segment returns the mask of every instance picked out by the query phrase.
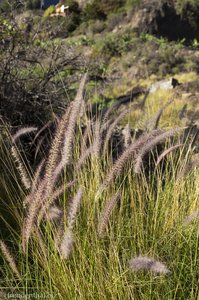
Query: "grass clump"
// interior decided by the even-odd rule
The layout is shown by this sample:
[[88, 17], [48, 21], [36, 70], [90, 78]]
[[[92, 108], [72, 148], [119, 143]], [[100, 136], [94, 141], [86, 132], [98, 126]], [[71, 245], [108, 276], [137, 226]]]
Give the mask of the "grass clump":
[[[128, 133], [127, 143], [115, 120], [135, 111], [143, 111], [143, 106], [134, 103], [124, 109], [114, 106], [94, 117], [90, 113], [88, 106], [84, 99], [84, 91], [88, 75], [83, 75], [77, 95], [57, 122], [56, 131], [49, 150], [36, 168], [27, 174], [30, 184], [26, 188], [22, 186], [17, 176], [12, 181], [16, 187], [9, 188], [8, 173], [1, 185], [6, 185], [5, 194], [0, 194], [1, 201], [4, 206], [4, 214], [9, 212], [14, 222], [18, 224], [16, 228], [5, 222], [4, 227], [8, 226], [7, 233], [1, 236], [1, 251], [2, 287], [7, 287], [7, 292], [14, 291], [20, 294], [21, 287], [26, 287], [24, 294], [28, 295], [28, 289], [34, 289], [58, 299], [162, 299], [166, 294], [168, 299], [197, 299], [199, 293], [198, 284], [198, 246], [199, 240], [197, 214], [192, 218], [191, 222], [187, 222], [187, 217], [198, 210], [198, 171], [197, 166], [187, 169], [195, 150], [195, 140], [189, 131], [183, 129], [169, 129], [159, 128], [159, 121], [152, 130], [144, 130], [137, 135], [127, 127]], [[33, 134], [34, 128], [26, 128], [13, 135], [11, 140], [5, 137], [7, 151], [3, 151], [1, 165], [8, 159], [14, 166], [8, 150], [13, 146], [13, 139], [17, 149], [21, 134]], [[12, 251], [8, 250], [7, 243], [12, 246]], [[134, 171], [139, 162], [139, 172]], [[5, 205], [4, 196], [9, 204]], [[174, 147], [172, 151], [165, 151]], [[1, 219], [5, 219], [1, 213]], [[82, 125], [83, 120], [87, 121]]]

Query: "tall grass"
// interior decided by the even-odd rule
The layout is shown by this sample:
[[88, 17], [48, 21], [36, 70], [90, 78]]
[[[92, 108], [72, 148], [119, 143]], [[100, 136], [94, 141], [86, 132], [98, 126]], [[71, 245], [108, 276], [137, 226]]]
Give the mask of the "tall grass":
[[[111, 150], [116, 146], [113, 142], [114, 128], [117, 124], [110, 113], [98, 118], [90, 123], [87, 129], [82, 129], [81, 123], [83, 119], [87, 119], [86, 112], [80, 117], [84, 103], [83, 96], [87, 76], [83, 76], [77, 96], [58, 123], [56, 132], [50, 147], [49, 152], [36, 169], [28, 174], [30, 185], [25, 188], [20, 181], [23, 177], [19, 174], [11, 157], [12, 139], [1, 139], [1, 159], [0, 166], [4, 168], [4, 173], [9, 172], [1, 181], [1, 218], [7, 231], [1, 234], [1, 290], [8, 294], [23, 294], [25, 299], [33, 292], [48, 295], [53, 299], [168, 299], [197, 299], [199, 295], [198, 281], [199, 249], [198, 211], [199, 175], [197, 167], [187, 168], [192, 156], [194, 148], [188, 144], [188, 140], [182, 144], [181, 131], [156, 129], [137, 137], [128, 138], [128, 143], [124, 142], [122, 153], [114, 158]], [[138, 157], [143, 167], [137, 174], [133, 171]], [[108, 117], [109, 125], [105, 126]], [[29, 134], [27, 128], [23, 132]], [[170, 148], [174, 151], [165, 151]], [[173, 137], [177, 131], [177, 136]]]

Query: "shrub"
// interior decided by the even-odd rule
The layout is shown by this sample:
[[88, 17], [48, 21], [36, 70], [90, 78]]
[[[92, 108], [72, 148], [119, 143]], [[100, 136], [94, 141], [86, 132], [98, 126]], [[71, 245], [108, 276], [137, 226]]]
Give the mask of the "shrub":
[[177, 14], [181, 15], [181, 17], [189, 22], [189, 24], [195, 28], [197, 27], [199, 19], [199, 4], [198, 0], [177, 0], [175, 4], [175, 6]]
[[26, 3], [26, 9], [40, 9], [41, 5], [41, 1], [39, 0], [28, 0]]
[[112, 30], [124, 19], [125, 13], [111, 13], [113, 14], [109, 14], [107, 18], [107, 27], [108, 31], [111, 31]]
[[88, 22], [88, 25], [86, 29], [86, 33], [89, 34], [93, 34], [100, 33], [104, 30], [106, 26], [105, 27], [105, 22], [101, 20], [95, 20], [97, 21], [92, 20]]
[[67, 0], [63, 3], [67, 6], [69, 6], [69, 12], [78, 13], [80, 12], [79, 5], [77, 1], [71, 0]]
[[86, 21], [94, 19], [98, 19], [102, 20], [106, 18], [106, 16], [101, 7], [99, 3], [97, 2], [91, 2], [93, 3], [88, 3], [85, 8], [82, 15], [83, 20]]

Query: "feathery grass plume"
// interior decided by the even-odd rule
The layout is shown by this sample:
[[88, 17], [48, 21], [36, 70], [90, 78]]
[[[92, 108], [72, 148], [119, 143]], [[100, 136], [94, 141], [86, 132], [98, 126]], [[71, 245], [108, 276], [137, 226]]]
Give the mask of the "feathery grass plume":
[[131, 143], [131, 133], [129, 124], [127, 123], [123, 130], [122, 129], [122, 133], [124, 137], [124, 147], [127, 148], [128, 148], [128, 147]]
[[34, 191], [37, 187], [39, 183], [39, 181], [41, 178], [41, 172], [45, 162], [45, 159], [43, 159], [36, 169], [36, 172], [35, 170], [32, 182], [32, 191]]
[[31, 180], [26, 168], [20, 155], [17, 148], [14, 146], [12, 146], [11, 149], [11, 153], [17, 165], [17, 169], [18, 169], [21, 180], [25, 188], [28, 189], [31, 187]]
[[50, 221], [54, 221], [55, 220], [60, 219], [60, 218], [63, 214], [63, 210], [57, 206], [51, 206], [47, 214], [47, 216]]
[[53, 173], [57, 165], [59, 158], [61, 146], [63, 142], [64, 134], [66, 130], [68, 123], [69, 116], [71, 111], [72, 103], [71, 103], [64, 114], [61, 119], [58, 123], [57, 129], [53, 140], [52, 143], [52, 145], [50, 149], [49, 156], [47, 162], [45, 174], [45, 176], [47, 179], [47, 184], [46, 188], [48, 189], [50, 187], [51, 190], [53, 186], [52, 181], [54, 184], [53, 177]]
[[64, 234], [60, 245], [60, 249], [61, 255], [63, 258], [64, 259], [68, 259], [69, 256], [72, 250], [74, 241], [73, 234], [71, 230], [67, 229]]
[[43, 203], [46, 196], [46, 194], [48, 191], [46, 189], [46, 181], [47, 180], [43, 179], [40, 184], [36, 191], [33, 195], [33, 198], [32, 198], [28, 207], [28, 212], [26, 217], [23, 223], [22, 232], [22, 248], [25, 254], [26, 251], [29, 239], [35, 223], [37, 214], [41, 207]]
[[143, 134], [126, 149], [117, 160], [112, 167], [108, 172], [103, 183], [102, 184], [99, 188], [96, 194], [95, 199], [96, 200], [100, 197], [102, 192], [113, 182], [113, 180], [117, 178], [122, 172], [126, 163], [139, 151], [139, 149], [143, 147], [143, 145], [164, 131], [158, 129], [158, 130], [151, 131], [153, 132]]
[[24, 207], [26, 207], [29, 202], [34, 198], [34, 194], [39, 184], [39, 180], [41, 179], [41, 172], [45, 162], [45, 160], [44, 158], [38, 166], [34, 174], [31, 184], [31, 192], [24, 198], [23, 203]]
[[155, 260], [155, 259], [145, 256], [139, 256], [132, 258], [129, 262], [129, 267], [135, 271], [139, 271], [144, 270], [149, 271], [160, 274], [166, 274], [170, 273], [166, 265], [161, 262]]
[[45, 214], [48, 214], [49, 207], [53, 204], [55, 200], [61, 196], [67, 189], [73, 186], [77, 181], [78, 180], [74, 180], [66, 184], [64, 184], [58, 188], [50, 195], [48, 195], [48, 197], [44, 203], [42, 205], [38, 214], [37, 221], [37, 226], [39, 226], [41, 221]]
[[72, 199], [70, 207], [68, 214], [68, 218], [67, 219], [68, 223], [68, 227], [71, 231], [73, 229], [76, 219], [76, 217], [80, 204], [83, 194], [82, 188], [80, 187], [77, 192], [73, 199]]
[[110, 106], [106, 111], [103, 117], [102, 123], [105, 124], [109, 121], [108, 118], [109, 120], [110, 114], [114, 111], [112, 110], [116, 110], [121, 104], [118, 102], [114, 102], [116, 103], [112, 103], [114, 104]]
[[199, 154], [198, 153], [194, 154], [191, 158], [191, 160], [187, 162], [187, 163], [184, 167], [177, 175], [177, 179], [179, 179], [185, 176], [199, 166]]
[[92, 125], [93, 121], [91, 120], [86, 120], [86, 124], [87, 124], [86, 128], [83, 133], [82, 137], [81, 150], [81, 154], [82, 156], [87, 148], [87, 143], [89, 140], [89, 138], [92, 134]]
[[102, 136], [102, 133], [106, 132], [110, 126], [111, 122], [112, 124], [112, 119], [107, 120], [104, 124], [103, 122], [100, 130], [101, 134]]
[[135, 158], [134, 165], [134, 172], [138, 174], [139, 173], [141, 172], [141, 168], [143, 161], [144, 156], [154, 148], [157, 144], [162, 142], [166, 139], [173, 136], [183, 130], [185, 128], [175, 128], [173, 129], [172, 129], [163, 133], [162, 133], [148, 141], [141, 149], [138, 154]]
[[187, 226], [193, 221], [197, 219], [198, 219], [199, 222], [199, 211], [194, 211], [190, 214], [192, 215], [187, 216], [184, 220], [183, 222], [183, 226]]
[[82, 166], [88, 157], [91, 155], [92, 151], [92, 147], [89, 148], [88, 147], [80, 157], [77, 162], [76, 167], [77, 170], [79, 170]]
[[186, 103], [179, 112], [178, 115], [179, 119], [181, 120], [185, 117], [187, 110], [187, 103]]
[[157, 167], [164, 157], [171, 152], [180, 147], [184, 145], [182, 144], [178, 144], [173, 146], [172, 146], [168, 149], [167, 149], [161, 153], [158, 157], [157, 161], [156, 162], [156, 169]]
[[[42, 261], [43, 259], [43, 258], [47, 259], [48, 251], [45, 244], [44, 240], [39, 230], [35, 225], [34, 228], [34, 232], [36, 236], [36, 238], [41, 250], [42, 250]], [[44, 254], [44, 257], [43, 256]]]
[[157, 128], [159, 124], [160, 119], [162, 115], [162, 114], [167, 107], [172, 103], [174, 102], [174, 99], [172, 99], [166, 103], [155, 115], [148, 120], [147, 121], [145, 124], [145, 128], [149, 131], [156, 129], [157, 129]]
[[5, 243], [1, 240], [0, 241], [0, 248], [4, 256], [6, 261], [7, 261], [10, 266], [10, 267], [15, 275], [19, 278], [17, 279], [21, 279], [21, 277], [17, 267], [15, 261], [10, 252], [8, 248]]
[[65, 229], [64, 219], [64, 215], [62, 215], [62, 217], [60, 219], [59, 225], [57, 221], [57, 225], [54, 231], [53, 232], [54, 238], [53, 236], [54, 240], [54, 244], [56, 249], [59, 250], [62, 239], [64, 235]]
[[72, 147], [75, 130], [75, 128], [83, 102], [83, 95], [86, 82], [87, 78], [87, 73], [82, 77], [77, 94], [73, 103], [72, 109], [69, 117], [68, 126], [65, 134], [64, 145], [62, 155], [62, 160], [64, 165], [67, 165], [70, 161], [72, 153]]
[[94, 139], [92, 148], [94, 156], [94, 157], [99, 158], [100, 156], [101, 146], [102, 142], [101, 133], [100, 129], [101, 125], [98, 119], [95, 123], [94, 128]]
[[111, 138], [115, 128], [120, 121], [121, 120], [123, 119], [126, 114], [130, 113], [130, 111], [135, 107], [133, 106], [130, 108], [126, 109], [119, 114], [119, 115], [109, 127], [107, 131], [104, 143], [104, 150], [103, 148], [104, 153], [104, 155], [108, 147], [109, 141]]
[[120, 199], [121, 198], [120, 194], [117, 194], [112, 197], [112, 198], [108, 200], [101, 214], [99, 219], [99, 223], [98, 232], [100, 237], [102, 237], [107, 224], [112, 211], [115, 205]]
[[12, 139], [13, 143], [17, 143], [15, 142], [23, 135], [25, 135], [32, 132], [37, 130], [37, 128], [35, 127], [24, 127], [20, 129], [12, 136]]
[[41, 133], [47, 128], [51, 126], [51, 124], [52, 124], [56, 121], [52, 120], [54, 121], [49, 121], [38, 131], [33, 140], [33, 144], [34, 143]]

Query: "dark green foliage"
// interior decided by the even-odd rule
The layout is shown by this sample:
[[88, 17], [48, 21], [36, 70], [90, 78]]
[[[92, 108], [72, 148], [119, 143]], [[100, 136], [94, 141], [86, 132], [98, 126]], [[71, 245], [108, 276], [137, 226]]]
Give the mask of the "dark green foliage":
[[176, 12], [181, 15], [181, 17], [189, 22], [189, 24], [196, 28], [197, 25], [199, 20], [199, 1], [197, 0], [177, 0], [175, 4]]
[[116, 11], [125, 4], [125, 1], [123, 0], [116, 0], [118, 1], [110, 0], [105, 0], [99, 1], [95, 0], [90, 3], [87, 4], [83, 12], [83, 19], [86, 21], [92, 19], [105, 19], [109, 13], [112, 13]]
[[80, 12], [79, 5], [77, 1], [71, 0], [65, 0], [64, 4], [68, 6], [69, 6], [69, 12], [78, 13]]
[[0, 12], [7, 13], [9, 13], [16, 9], [23, 7], [23, 3], [21, 1], [17, 0], [12, 1], [6, 0], [1, 0], [0, 3]]
[[29, 9], [39, 9], [41, 6], [41, 1], [39, 0], [30, 0], [26, 1], [26, 8]]
[[82, 15], [83, 16], [83, 20], [86, 21], [93, 19], [98, 19], [102, 20], [106, 18], [106, 16], [101, 7], [100, 6], [99, 2], [94, 2], [92, 3], [88, 3], [85, 8]]

